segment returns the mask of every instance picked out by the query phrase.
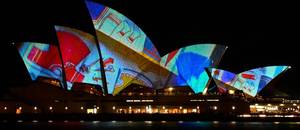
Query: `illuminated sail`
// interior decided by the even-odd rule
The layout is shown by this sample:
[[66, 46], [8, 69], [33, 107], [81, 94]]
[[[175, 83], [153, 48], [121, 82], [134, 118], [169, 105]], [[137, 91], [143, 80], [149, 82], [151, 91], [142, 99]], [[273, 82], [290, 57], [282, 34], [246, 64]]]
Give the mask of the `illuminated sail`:
[[101, 70], [100, 61], [101, 60], [99, 54], [97, 47], [97, 43], [95, 37], [87, 33], [83, 32], [79, 30], [61, 26], [55, 26], [56, 30], [63, 61], [64, 65], [64, 69], [66, 74], [66, 80], [68, 85], [68, 89], [71, 89], [72, 85], [74, 82], [85, 83], [93, 84], [102, 86]]
[[17, 46], [19, 53], [21, 56], [30, 75], [32, 80], [36, 80], [39, 76], [46, 77], [56, 79], [62, 81], [62, 66], [57, 46], [52, 45], [48, 44], [32, 42], [24, 42], [16, 45], [19, 45]]
[[[108, 36], [101, 32], [96, 31], [99, 42], [100, 47], [102, 56], [104, 61], [104, 68], [107, 81], [108, 93], [115, 95], [125, 88], [130, 84], [134, 82], [147, 87], [153, 88], [157, 81], [151, 76], [151, 72], [155, 73], [156, 71], [158, 72], [161, 70], [153, 70], [156, 68], [162, 68], [158, 63], [151, 61], [147, 58], [128, 47], [116, 40]], [[163, 74], [168, 74], [168, 71], [165, 69], [162, 70]], [[152, 65], [152, 69], [148, 68]], [[156, 74], [157, 75], [160, 73]]]
[[123, 15], [116, 11], [108, 7], [102, 5], [98, 3], [95, 3], [90, 1], [86, 1], [86, 4], [93, 22], [94, 26], [96, 30], [101, 32], [114, 39], [144, 56], [150, 60], [152, 60], [156, 62], [159, 62], [161, 57], [160, 56], [157, 50], [151, 41], [141, 29], [129, 19]]
[[[266, 67], [262, 67], [250, 70], [237, 74], [232, 73], [227, 71], [213, 68], [209, 68], [208, 70], [209, 70], [213, 79], [224, 84], [226, 84], [218, 87], [228, 86], [235, 88], [233, 89], [241, 90], [245, 93], [253, 97], [257, 95], [270, 81], [283, 72], [290, 68], [289, 66], [268, 66]], [[223, 88], [228, 89], [228, 87]]]
[[226, 46], [219, 45], [213, 44], [196, 44], [198, 45], [193, 45], [181, 48], [177, 50], [171, 52], [161, 58], [160, 64], [176, 75], [177, 76], [173, 76], [171, 80], [170, 79], [172, 85], [180, 86], [185, 85], [186, 85], [190, 86], [195, 93], [198, 93], [203, 92], [207, 85], [210, 79], [208, 75], [205, 71], [205, 67], [210, 67], [218, 65], [219, 61], [221, 58], [226, 49]]

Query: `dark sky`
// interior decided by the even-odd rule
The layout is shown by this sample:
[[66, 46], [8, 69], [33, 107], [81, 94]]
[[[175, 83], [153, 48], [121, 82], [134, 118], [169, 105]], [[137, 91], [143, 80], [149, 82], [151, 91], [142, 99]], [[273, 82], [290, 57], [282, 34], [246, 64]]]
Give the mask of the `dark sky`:
[[[280, 76], [279, 80], [272, 84], [272, 87], [296, 96], [300, 95], [300, 87], [297, 83], [299, 70], [299, 65], [298, 60], [299, 50], [298, 46], [299, 40], [299, 25], [300, 21], [298, 19], [300, 10], [294, 3], [241, 3], [206, 3], [193, 0], [166, 1], [156, 0], [98, 0], [99, 2], [112, 8], [120, 12], [136, 23], [150, 38], [160, 52], [161, 56], [175, 49], [185, 46], [197, 43], [214, 43], [226, 45], [229, 47], [218, 67], [237, 73], [257, 67], [272, 65], [291, 65], [292, 69]], [[39, 1], [24, 1], [20, 3], [16, 0], [12, 0], [7, 3], [2, 3], [1, 14], [1, 46], [2, 72], [1, 81], [5, 87], [14, 84], [20, 84], [29, 81], [29, 77], [23, 64], [15, 48], [9, 43], [14, 42], [31, 41], [56, 43], [53, 25], [64, 25], [80, 29], [87, 32], [94, 33], [93, 27], [83, 0], [65, 1], [52, 0], [48, 1], [41, 0]]]

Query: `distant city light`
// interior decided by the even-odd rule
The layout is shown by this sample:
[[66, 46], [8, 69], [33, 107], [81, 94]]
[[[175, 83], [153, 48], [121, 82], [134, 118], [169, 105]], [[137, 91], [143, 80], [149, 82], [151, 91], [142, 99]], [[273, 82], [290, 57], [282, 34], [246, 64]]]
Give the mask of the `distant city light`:
[[169, 87], [168, 89], [170, 92], [173, 91], [174, 88], [173, 87]]
[[112, 109], [115, 110], [115, 106], [113, 106]]
[[81, 107], [81, 111], [82, 110], [85, 108]]
[[216, 110], [217, 110], [217, 106], [214, 106], [213, 109]]
[[34, 110], [37, 110], [37, 107], [35, 105]]
[[53, 109], [51, 105], [49, 108], [49, 110], [52, 110]]
[[4, 110], [7, 110], [7, 107], [5, 105]]
[[182, 109], [182, 106], [178, 107], [181, 109]]
[[17, 108], [21, 110], [22, 110], [22, 107]]
[[236, 107], [234, 106], [232, 106], [232, 110], [235, 110]]
[[163, 106], [162, 109], [165, 109], [165, 106]]
[[65, 110], [68, 110], [68, 107], [66, 105]]

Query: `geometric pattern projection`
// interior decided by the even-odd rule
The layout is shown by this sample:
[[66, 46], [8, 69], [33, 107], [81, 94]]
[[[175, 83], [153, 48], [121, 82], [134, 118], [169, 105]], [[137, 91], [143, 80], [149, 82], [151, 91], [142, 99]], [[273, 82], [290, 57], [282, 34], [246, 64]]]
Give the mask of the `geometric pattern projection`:
[[55, 26], [56, 31], [62, 57], [64, 65], [64, 69], [68, 88], [69, 91], [72, 87], [72, 84], [76, 82], [81, 83], [85, 83], [97, 85], [99, 86], [99, 89], [101, 89], [100, 86], [102, 86], [100, 59], [99, 52], [97, 48], [97, 43], [95, 37], [87, 33], [74, 29], [66, 27], [60, 26]]
[[107, 81], [108, 93], [111, 94], [115, 95], [125, 88], [133, 81], [135, 77], [140, 77], [140, 83], [145, 86], [152, 87], [153, 87], [151, 81], [146, 78], [141, 78], [144, 76], [138, 76], [141, 72], [143, 67], [149, 62], [152, 62], [148, 60], [148, 59], [141, 55], [124, 45], [104, 34], [98, 31], [97, 32], [97, 38], [102, 40], [101, 41], [99, 40], [99, 44], [101, 52], [102, 57], [104, 61], [104, 67], [106, 79]]
[[39, 77], [44, 77], [56, 79], [62, 81], [62, 66], [60, 58], [58, 49], [56, 46], [48, 44], [32, 42], [25, 42], [17, 44], [18, 51], [23, 60], [24, 63], [27, 69], [32, 80], [36, 80]]
[[165, 78], [160, 77], [167, 77], [170, 72], [159, 64], [150, 60], [142, 55], [110, 37], [99, 31], [96, 31], [97, 37], [99, 39], [99, 44], [102, 56], [104, 60], [104, 66], [105, 74], [107, 82], [108, 92], [110, 94], [116, 95], [125, 88], [132, 83], [134, 83], [149, 87], [154, 89], [161, 88], [162, 85]]
[[[228, 87], [239, 90], [242, 90], [244, 93], [253, 97], [257, 95], [270, 81], [283, 72], [290, 68], [290, 66], [268, 66], [266, 67], [262, 67], [254, 69], [249, 70], [238, 74], [235, 74], [224, 70], [212, 68], [209, 68], [208, 70], [215, 81], [217, 82], [218, 87], [221, 87], [227, 91]], [[218, 85], [219, 84], [224, 84], [222, 85]]]
[[181, 48], [177, 50], [173, 51], [162, 57], [160, 64], [165, 67], [170, 71], [176, 75], [172, 76], [168, 84], [170, 85], [177, 86], [183, 86], [187, 85], [191, 87], [194, 92], [197, 93], [203, 92], [204, 90], [208, 85], [209, 80], [210, 80], [209, 76], [205, 70], [206, 67], [213, 67], [217, 65], [218, 65], [219, 61], [224, 53], [226, 49], [226, 46], [213, 44], [195, 44], [197, 45], [193, 45]]
[[[213, 44], [198, 44], [185, 47], [175, 50], [160, 58], [159, 53], [151, 41], [140, 28], [125, 16], [110, 8], [94, 2], [86, 1], [86, 5], [93, 22], [96, 31], [97, 39], [92, 35], [79, 30], [61, 26], [55, 26], [59, 47], [54, 45], [30, 42], [25, 42], [18, 45], [18, 50], [33, 81], [39, 76], [57, 79], [63, 82], [67, 82], [67, 89], [71, 91], [73, 83], [84, 83], [93, 84], [99, 87], [98, 90], [103, 86], [103, 81], [100, 72], [104, 72], [107, 83], [108, 94], [116, 95], [129, 85], [133, 83], [149, 87], [155, 89], [159, 89], [168, 86], [190, 86], [194, 93], [204, 93], [210, 80], [210, 74], [218, 86], [225, 90], [231, 88], [242, 90], [250, 96], [254, 96], [264, 88], [271, 80], [290, 67], [288, 66], [271, 66], [254, 69], [237, 74], [222, 70], [215, 69], [227, 48], [226, 46]], [[100, 51], [99, 53], [97, 45], [99, 43]], [[103, 60], [103, 65], [100, 65], [100, 60]], [[100, 59], [100, 53], [103, 59]], [[204, 70], [208, 68], [209, 72]], [[64, 67], [62, 72], [62, 64]]]
[[102, 5], [98, 3], [95, 3], [90, 1], [86, 1], [86, 4], [90, 15], [93, 21], [94, 26], [96, 30], [101, 32], [130, 48], [149, 59], [155, 62], [159, 63], [160, 59], [160, 56], [157, 50], [151, 41], [141, 29], [129, 19], [120, 13], [108, 7]]

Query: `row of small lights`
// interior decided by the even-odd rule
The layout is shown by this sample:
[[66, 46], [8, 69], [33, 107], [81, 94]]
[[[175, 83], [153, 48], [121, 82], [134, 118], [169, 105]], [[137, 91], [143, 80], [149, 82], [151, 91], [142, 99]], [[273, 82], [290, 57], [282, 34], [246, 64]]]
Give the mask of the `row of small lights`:
[[[298, 107], [297, 104], [294, 103], [293, 106], [295, 106], [297, 106], [297, 108], [299, 109], [300, 108], [299, 105]], [[285, 106], [285, 104], [279, 104], [279, 106]], [[273, 106], [271, 104], [267, 104], [267, 106]], [[258, 106], [258, 104], [255, 104], [255, 106]]]
[[[237, 108], [234, 106], [232, 106], [232, 110], [235, 110]], [[216, 110], [217, 110], [217, 106], [213, 106], [213, 109]], [[53, 110], [53, 107], [51, 106], [50, 105], [49, 110]], [[114, 106], [111, 108], [114, 110], [117, 108]], [[164, 107], [163, 105], [162, 109], [166, 109], [165, 105]], [[7, 110], [7, 108], [5, 105], [4, 110]], [[37, 108], [35, 105], [34, 110], [37, 110]], [[65, 110], [68, 110], [68, 108], [66, 105]], [[85, 107], [80, 107], [81, 110], [85, 109], [83, 108]], [[17, 108], [21, 110], [23, 108], [21, 107]], [[129, 106], [129, 110], [130, 109], [133, 107]], [[182, 106], [180, 106], [179, 109], [182, 109]], [[101, 109], [98, 107], [96, 107], [96, 109]], [[199, 106], [197, 106], [197, 109], [199, 109]], [[269, 107], [269, 104], [268, 105]]]
[[[232, 106], [232, 110], [235, 110], [237, 108], [234, 106]], [[213, 109], [216, 110], [217, 110], [217, 106], [213, 106]], [[117, 108], [114, 106], [111, 108], [114, 110]], [[162, 109], [165, 109], [167, 107], [163, 106]], [[184, 107], [180, 106], [179, 109], [182, 109]], [[129, 105], [129, 109], [132, 109], [131, 105], [130, 107]], [[197, 105], [197, 109], [200, 109], [199, 105], [198, 107]]]
[[[50, 105], [49, 110], [53, 110], [53, 107], [51, 106]], [[35, 107], [32, 108], [35, 110], [39, 109], [35, 106]], [[5, 106], [4, 109], [5, 110], [7, 110], [9, 108]], [[68, 110], [68, 107], [66, 105], [65, 110]], [[19, 110], [22, 110], [22, 107], [18, 107]], [[85, 109], [83, 108], [85, 107], [80, 107], [81, 110]], [[96, 109], [101, 109], [98, 107], [96, 107]]]

